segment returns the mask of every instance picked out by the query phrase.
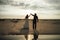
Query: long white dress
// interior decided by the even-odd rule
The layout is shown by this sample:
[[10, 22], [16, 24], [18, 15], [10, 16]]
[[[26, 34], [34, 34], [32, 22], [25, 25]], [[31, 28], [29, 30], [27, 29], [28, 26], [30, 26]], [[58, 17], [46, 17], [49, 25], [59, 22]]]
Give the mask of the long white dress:
[[25, 20], [24, 28], [29, 29], [29, 21], [30, 20], [26, 19]]
[[25, 22], [22, 29], [20, 31], [21, 34], [25, 34], [25, 35], [29, 34], [29, 20], [27, 19], [25, 19]]

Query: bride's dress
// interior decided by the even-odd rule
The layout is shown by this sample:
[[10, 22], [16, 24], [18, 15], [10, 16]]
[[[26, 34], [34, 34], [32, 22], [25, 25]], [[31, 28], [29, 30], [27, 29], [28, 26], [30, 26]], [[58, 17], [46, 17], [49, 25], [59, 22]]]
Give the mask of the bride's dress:
[[25, 20], [24, 28], [29, 29], [29, 21], [30, 20], [26, 19]]
[[29, 34], [29, 20], [27, 19], [25, 19], [25, 22], [22, 29], [20, 31], [21, 34]]

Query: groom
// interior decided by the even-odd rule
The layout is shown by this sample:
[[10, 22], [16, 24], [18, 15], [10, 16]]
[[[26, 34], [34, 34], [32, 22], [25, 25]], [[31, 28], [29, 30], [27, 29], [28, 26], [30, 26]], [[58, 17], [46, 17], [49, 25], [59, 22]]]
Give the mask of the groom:
[[30, 14], [34, 17], [33, 20], [33, 30], [36, 30], [37, 23], [38, 21], [38, 17], [36, 13], [33, 15], [34, 14]]

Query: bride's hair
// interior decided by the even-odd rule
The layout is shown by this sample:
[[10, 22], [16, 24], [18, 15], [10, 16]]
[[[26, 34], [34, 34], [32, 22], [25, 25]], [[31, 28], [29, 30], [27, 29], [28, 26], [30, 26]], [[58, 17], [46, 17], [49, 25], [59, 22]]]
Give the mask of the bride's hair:
[[28, 13], [25, 18], [26, 19], [28, 19]]

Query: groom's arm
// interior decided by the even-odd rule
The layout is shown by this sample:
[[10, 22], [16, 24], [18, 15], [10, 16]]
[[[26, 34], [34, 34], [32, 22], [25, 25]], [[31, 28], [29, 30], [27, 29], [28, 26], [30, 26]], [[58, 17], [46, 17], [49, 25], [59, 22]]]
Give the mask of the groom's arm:
[[35, 16], [33, 14], [30, 15]]

